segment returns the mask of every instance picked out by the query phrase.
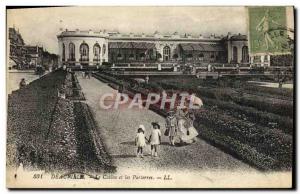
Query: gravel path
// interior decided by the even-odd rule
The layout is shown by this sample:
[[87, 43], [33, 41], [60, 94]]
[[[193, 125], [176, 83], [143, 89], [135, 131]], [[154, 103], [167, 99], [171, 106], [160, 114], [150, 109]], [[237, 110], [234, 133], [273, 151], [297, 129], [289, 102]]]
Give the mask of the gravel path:
[[113, 89], [106, 84], [99, 81], [94, 78], [88, 79], [82, 79], [79, 75], [78, 78], [87, 101], [93, 112], [101, 134], [108, 151], [114, 159], [114, 162], [118, 169], [129, 170], [132, 168], [137, 169], [148, 169], [167, 170], [174, 169], [182, 171], [183, 170], [226, 170], [257, 171], [241, 161], [236, 159], [213, 146], [198, 138], [198, 141], [194, 144], [182, 147], [173, 147], [169, 146], [167, 137], [163, 136], [159, 152], [159, 157], [155, 158], [150, 156], [150, 147], [148, 144], [144, 152], [145, 158], [137, 158], [135, 155], [136, 149], [134, 144], [134, 140], [137, 128], [139, 124], [144, 124], [146, 128], [146, 135], [148, 138], [151, 128], [151, 122], [158, 121], [162, 127], [161, 131], [164, 132], [165, 128], [165, 121], [163, 117], [149, 110], [132, 110], [127, 109], [115, 110], [105, 110], [100, 108], [99, 104], [100, 96], [107, 92], [112, 92], [117, 93], [117, 91]]

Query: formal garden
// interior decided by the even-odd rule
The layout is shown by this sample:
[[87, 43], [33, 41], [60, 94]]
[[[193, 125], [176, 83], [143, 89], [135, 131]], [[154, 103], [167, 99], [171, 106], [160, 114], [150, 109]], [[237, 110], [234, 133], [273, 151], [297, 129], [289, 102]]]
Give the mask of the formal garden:
[[17, 167], [22, 163], [25, 169], [50, 171], [52, 172], [58, 170], [61, 172], [70, 171], [88, 172], [111, 171], [115, 170], [112, 164], [110, 156], [106, 152], [104, 146], [96, 131], [97, 127], [88, 106], [81, 100], [85, 99], [75, 74], [73, 73], [61, 70], [56, 70], [34, 81], [22, 88], [13, 92], [8, 97], [7, 146], [7, 165], [11, 167]]
[[[141, 93], [145, 95], [150, 92], [156, 92], [161, 93], [164, 91], [170, 95], [175, 92], [182, 91], [194, 93], [203, 100], [204, 106], [199, 110], [194, 110], [196, 118], [195, 126], [199, 132], [201, 138], [213, 145], [226, 152], [261, 170], [289, 170], [292, 168], [293, 156], [294, 112], [293, 89], [279, 88], [270, 88], [257, 85], [247, 81], [256, 81], [252, 78], [228, 78], [224, 77], [217, 80], [203, 80], [192, 77], [183, 76], [169, 77], [158, 76], [149, 78], [149, 83], [138, 83], [133, 79], [114, 74], [108, 71], [104, 71], [93, 74], [94, 77], [106, 83], [110, 86], [132, 96], [136, 93]], [[150, 105], [150, 109], [164, 116], [168, 110], [159, 108], [159, 105]]]

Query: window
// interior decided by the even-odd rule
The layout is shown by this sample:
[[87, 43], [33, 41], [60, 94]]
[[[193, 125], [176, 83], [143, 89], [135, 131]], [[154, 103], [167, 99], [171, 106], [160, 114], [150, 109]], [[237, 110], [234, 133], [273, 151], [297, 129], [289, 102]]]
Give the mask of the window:
[[238, 53], [237, 55], [238, 50], [237, 52], [237, 48], [235, 45], [233, 48], [232, 61], [233, 63], [237, 63], [237, 59]]
[[81, 60], [86, 61], [90, 60], [89, 59], [89, 48], [87, 44], [86, 43], [82, 43], [80, 46], [80, 48]]
[[245, 45], [242, 49], [242, 62], [246, 63], [249, 62], [249, 58], [248, 47], [246, 46]]
[[152, 59], [153, 59], [154, 52], [153, 49], [150, 49], [148, 53], [149, 58]]
[[75, 61], [75, 44], [71, 42], [69, 45], [69, 60], [74, 61]]
[[122, 60], [123, 58], [122, 54], [120, 52], [117, 56], [117, 60]]
[[261, 62], [261, 56], [254, 56], [254, 62]]
[[198, 55], [198, 59], [201, 61], [203, 61], [204, 57], [204, 55], [205, 54], [201, 53]]
[[98, 43], [96, 43], [93, 48], [94, 59], [100, 60], [101, 47], [100, 46]]
[[162, 55], [160, 53], [156, 53], [158, 54], [156, 55], [158, 59], [162, 58]]
[[103, 55], [105, 55], [106, 51], [106, 46], [107, 45], [103, 44]]
[[170, 58], [170, 47], [169, 46], [165, 46], [163, 49], [163, 59], [164, 61], [168, 61]]
[[65, 61], [65, 46], [63, 42], [62, 47], [62, 61]]

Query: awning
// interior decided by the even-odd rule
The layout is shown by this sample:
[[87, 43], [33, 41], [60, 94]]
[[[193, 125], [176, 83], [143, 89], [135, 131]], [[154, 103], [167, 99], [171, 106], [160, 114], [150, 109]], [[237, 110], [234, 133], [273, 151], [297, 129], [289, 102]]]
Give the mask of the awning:
[[215, 51], [225, 51], [224, 47], [219, 44], [212, 44], [211, 46], [213, 47]]
[[180, 44], [181, 48], [185, 51], [193, 51], [194, 50], [192, 46], [190, 45], [192, 44], [182, 43], [184, 44]]
[[204, 48], [199, 44], [193, 44], [192, 46], [195, 51], [204, 51]]
[[225, 51], [224, 47], [223, 47], [219, 44], [201, 44], [201, 48], [202, 46], [204, 51], [219, 52]]
[[109, 48], [122, 49], [142, 49], [144, 50], [151, 49], [155, 48], [155, 44], [154, 43], [140, 42], [110, 42], [109, 44]]
[[108, 45], [110, 49], [115, 49], [120, 48], [118, 46], [118, 42], [109, 42]]
[[184, 52], [185, 51], [204, 51], [202, 52], [209, 51], [225, 51], [225, 49], [219, 44], [212, 44], [196, 43], [184, 43], [180, 44], [180, 45]]
[[119, 48], [130, 49], [134, 47], [132, 45], [131, 42], [119, 42], [118, 45]]

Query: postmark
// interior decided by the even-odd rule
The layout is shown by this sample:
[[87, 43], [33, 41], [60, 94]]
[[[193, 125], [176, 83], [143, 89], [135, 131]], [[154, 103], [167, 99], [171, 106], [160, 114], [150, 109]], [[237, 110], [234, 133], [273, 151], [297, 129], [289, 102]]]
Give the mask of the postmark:
[[254, 55], [263, 54], [271, 55], [278, 54], [286, 54], [291, 53], [292, 47], [291, 49], [290, 38], [287, 33], [293, 30], [287, 26], [287, 11], [286, 7], [282, 7], [278, 6], [274, 7], [266, 6], [262, 6], [260, 7], [248, 7], [248, 21], [250, 52], [250, 54]]

